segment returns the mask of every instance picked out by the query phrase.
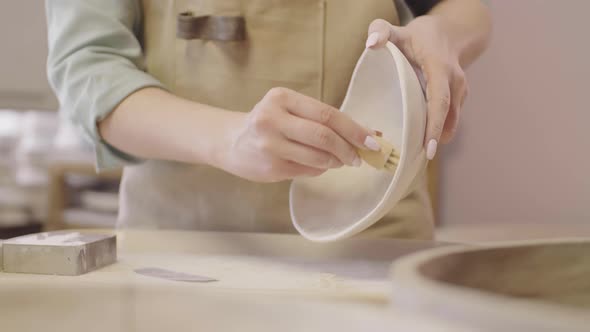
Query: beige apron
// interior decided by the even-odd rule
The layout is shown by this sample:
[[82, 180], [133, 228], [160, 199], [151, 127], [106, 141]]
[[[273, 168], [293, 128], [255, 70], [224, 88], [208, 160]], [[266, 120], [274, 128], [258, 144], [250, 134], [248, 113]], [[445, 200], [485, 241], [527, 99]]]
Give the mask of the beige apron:
[[[248, 112], [270, 88], [277, 86], [287, 87], [339, 107], [343, 99], [355, 64], [363, 50], [368, 26], [373, 19], [382, 18], [394, 23], [399, 22], [393, 0], [143, 0], [143, 42], [148, 72], [160, 80], [174, 93], [185, 98], [230, 110]], [[119, 219], [121, 227], [168, 228], [228, 231], [276, 232], [295, 232], [290, 220], [288, 198], [289, 181], [273, 184], [253, 183], [208, 166], [159, 161], [149, 161], [125, 169], [121, 187], [121, 208]], [[382, 220], [363, 234], [373, 236], [428, 238], [432, 237], [433, 221], [432, 212], [423, 171], [416, 182], [413, 191]], [[188, 39], [177, 37], [179, 18], [186, 17], [241, 17], [245, 28], [243, 40]]]

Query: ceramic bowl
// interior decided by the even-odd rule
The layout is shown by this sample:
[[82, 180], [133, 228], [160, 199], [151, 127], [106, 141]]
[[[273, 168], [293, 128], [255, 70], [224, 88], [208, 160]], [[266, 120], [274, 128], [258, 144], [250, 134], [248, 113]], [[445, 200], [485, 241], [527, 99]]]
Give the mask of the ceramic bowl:
[[393, 144], [400, 153], [400, 163], [395, 173], [377, 170], [366, 164], [358, 168], [346, 167], [330, 170], [318, 177], [294, 179], [290, 188], [290, 211], [294, 226], [302, 236], [313, 241], [332, 241], [348, 237], [360, 232], [374, 224], [395, 206], [408, 192], [410, 186], [418, 173], [425, 168], [426, 162], [423, 140], [426, 126], [426, 103], [420, 82], [413, 68], [398, 48], [389, 42], [386, 47], [365, 50], [356, 66], [341, 110], [366, 127], [383, 132], [383, 137]]

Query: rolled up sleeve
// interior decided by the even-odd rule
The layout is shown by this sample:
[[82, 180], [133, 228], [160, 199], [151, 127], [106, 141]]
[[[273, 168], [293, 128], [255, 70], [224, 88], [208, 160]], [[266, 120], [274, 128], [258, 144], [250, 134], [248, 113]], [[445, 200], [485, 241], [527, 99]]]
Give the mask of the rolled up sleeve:
[[118, 150], [101, 139], [96, 124], [109, 115], [121, 101], [134, 92], [145, 87], [164, 87], [159, 81], [144, 71], [142, 48], [137, 36], [141, 25], [141, 11], [137, 0], [46, 0], [46, 12], [48, 28], [49, 53], [47, 63], [47, 72], [49, 81], [60, 103], [60, 112], [72, 122], [94, 146], [97, 170], [121, 167], [128, 164], [141, 162], [140, 159]]

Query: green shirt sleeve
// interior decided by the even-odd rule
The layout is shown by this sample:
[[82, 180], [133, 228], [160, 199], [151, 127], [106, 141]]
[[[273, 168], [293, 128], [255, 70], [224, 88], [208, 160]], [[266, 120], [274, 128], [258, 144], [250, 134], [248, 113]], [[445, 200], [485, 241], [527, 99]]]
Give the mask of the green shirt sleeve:
[[129, 164], [141, 162], [141, 160], [116, 149], [101, 139], [97, 129], [97, 122], [105, 118], [126, 97], [139, 89], [151, 86], [164, 88], [162, 84], [144, 71], [142, 48], [138, 39], [141, 23], [141, 9], [137, 0], [46, 0], [46, 9], [49, 50], [47, 64], [48, 79], [60, 103], [60, 112], [78, 127], [85, 137], [92, 142], [95, 150], [96, 164], [98, 170], [120, 167]]

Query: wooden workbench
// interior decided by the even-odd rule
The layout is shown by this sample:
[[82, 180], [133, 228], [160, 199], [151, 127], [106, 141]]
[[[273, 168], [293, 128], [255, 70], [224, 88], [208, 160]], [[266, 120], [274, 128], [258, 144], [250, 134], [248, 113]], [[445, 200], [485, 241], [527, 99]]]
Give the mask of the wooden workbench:
[[[156, 331], [333, 331], [388, 331], [391, 326], [410, 327], [412, 331], [437, 331], [441, 324], [427, 324], [424, 320], [398, 314], [389, 306], [390, 284], [387, 277], [391, 261], [402, 255], [422, 249], [433, 247], [433, 243], [379, 239], [356, 239], [330, 244], [313, 243], [295, 235], [209, 233], [166, 231], [120, 231], [118, 235], [119, 259], [116, 264], [79, 277], [67, 277], [0, 273], [0, 321], [9, 331], [107, 331], [111, 332]], [[216, 278], [218, 282], [202, 283], [189, 283], [158, 279], [137, 274], [133, 270], [146, 267], [155, 267]]]
[[[402, 310], [392, 304], [402, 297], [389, 278], [391, 262], [404, 255], [440, 245], [417, 241], [357, 238], [335, 243], [321, 244], [310, 242], [297, 235], [147, 231], [119, 231], [118, 236], [119, 259], [116, 264], [79, 277], [65, 277], [0, 273], [0, 328], [12, 331], [107, 331], [111, 332], [158, 331], [340, 331], [452, 331], [461, 332], [470, 330], [449, 325], [457, 322], [437, 320], [436, 315], [425, 316]], [[494, 241], [542, 238], [583, 235], [581, 226], [545, 228], [542, 234], [537, 225], [514, 225], [515, 232], [507, 232], [502, 224], [495, 228], [470, 228], [441, 231], [438, 238], [453, 239], [459, 242], [472, 242], [479, 237]], [[219, 281], [208, 283], [189, 283], [158, 279], [136, 274], [134, 269], [156, 267], [213, 278]], [[403, 296], [406, 302], [410, 297]]]

